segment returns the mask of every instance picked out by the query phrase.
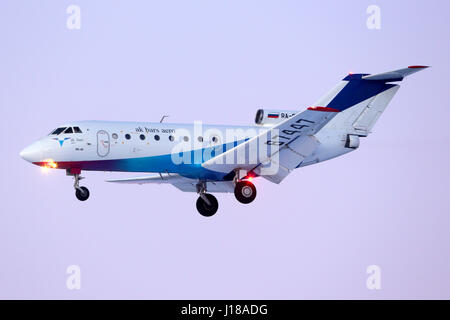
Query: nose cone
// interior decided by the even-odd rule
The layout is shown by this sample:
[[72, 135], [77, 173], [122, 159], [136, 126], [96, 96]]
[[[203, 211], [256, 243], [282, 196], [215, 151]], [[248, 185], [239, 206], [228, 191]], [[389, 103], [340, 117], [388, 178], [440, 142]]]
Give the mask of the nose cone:
[[38, 162], [42, 160], [42, 150], [43, 152], [40, 142], [36, 142], [28, 146], [21, 151], [19, 155], [25, 160], [33, 163], [34, 162]]

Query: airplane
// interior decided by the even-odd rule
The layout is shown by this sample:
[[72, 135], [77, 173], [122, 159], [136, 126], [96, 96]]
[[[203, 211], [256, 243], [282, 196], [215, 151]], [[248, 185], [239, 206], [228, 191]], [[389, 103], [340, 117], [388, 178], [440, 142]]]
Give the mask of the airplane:
[[410, 66], [402, 69], [376, 74], [349, 74], [333, 88], [311, 106], [302, 111], [266, 109], [257, 110], [254, 125], [243, 126], [164, 123], [162, 118], [159, 123], [110, 121], [77, 121], [64, 124], [51, 131], [49, 135], [28, 146], [20, 152], [20, 156], [27, 161], [41, 167], [66, 170], [66, 174], [73, 177], [76, 199], [86, 201], [90, 195], [89, 189], [80, 185], [82, 171], [146, 172], [152, 175], [110, 180], [108, 182], [128, 184], [171, 184], [183, 192], [194, 192], [198, 194], [196, 205], [198, 212], [205, 217], [213, 216], [218, 211], [218, 201], [212, 193], [233, 193], [239, 202], [249, 205], [256, 197], [256, 188], [253, 182], [255, 178], [261, 177], [278, 184], [295, 169], [325, 161], [343, 155], [359, 148], [361, 138], [367, 137], [390, 101], [399, 89], [399, 84], [392, 83], [401, 81], [408, 76], [429, 66]]

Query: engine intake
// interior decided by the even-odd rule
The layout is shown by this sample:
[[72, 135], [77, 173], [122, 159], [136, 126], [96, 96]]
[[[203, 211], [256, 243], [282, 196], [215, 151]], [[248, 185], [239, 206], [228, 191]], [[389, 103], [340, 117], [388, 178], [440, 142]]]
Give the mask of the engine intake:
[[285, 120], [295, 115], [298, 111], [287, 110], [265, 109], [260, 109], [256, 111], [255, 122], [258, 125], [273, 125], [280, 122]]

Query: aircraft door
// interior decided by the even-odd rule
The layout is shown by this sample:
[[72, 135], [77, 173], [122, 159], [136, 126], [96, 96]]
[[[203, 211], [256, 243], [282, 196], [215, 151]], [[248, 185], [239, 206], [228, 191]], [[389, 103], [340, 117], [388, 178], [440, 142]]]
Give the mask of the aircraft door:
[[98, 156], [103, 157], [107, 156], [109, 154], [110, 150], [110, 138], [108, 133], [104, 130], [101, 130], [97, 132], [97, 152]]

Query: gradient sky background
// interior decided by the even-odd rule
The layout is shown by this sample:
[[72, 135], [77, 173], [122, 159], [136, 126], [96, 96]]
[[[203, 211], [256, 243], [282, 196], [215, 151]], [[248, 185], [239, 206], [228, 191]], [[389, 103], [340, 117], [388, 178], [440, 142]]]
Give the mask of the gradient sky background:
[[[0, 131], [2, 137], [0, 239], [0, 298], [49, 298], [250, 299], [359, 298], [363, 299], [398, 298], [450, 298], [450, 273], [449, 118], [450, 38], [449, 1], [195, 1], [23, 1], [13, 0], [0, 2], [0, 104], [2, 112]], [[71, 179], [62, 170], [45, 174], [18, 156], [20, 150], [64, 122], [83, 119], [157, 121], [167, 113], [170, 122], [192, 122], [199, 119], [206, 123], [251, 124], [258, 107], [300, 110], [309, 106], [349, 72], [379, 73], [415, 64], [424, 64], [433, 67], [408, 78], [359, 150], [339, 158], [295, 171], [280, 185], [257, 180], [258, 198], [249, 206], [240, 205], [231, 194], [218, 194], [220, 209], [215, 218], [202, 218], [195, 210], [196, 194], [181, 192], [171, 186], [139, 186], [108, 184], [104, 180], [121, 174], [87, 172], [82, 183], [91, 189], [91, 198], [83, 204], [75, 198]], [[373, 264], [382, 267], [382, 290], [366, 289], [366, 267]], [[82, 30], [66, 29], [66, 7], [72, 3], [81, 6]], [[66, 289], [66, 267], [74, 264], [82, 267], [81, 291]], [[381, 30], [368, 30], [366, 8], [373, 3], [381, 7]]]

